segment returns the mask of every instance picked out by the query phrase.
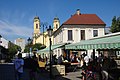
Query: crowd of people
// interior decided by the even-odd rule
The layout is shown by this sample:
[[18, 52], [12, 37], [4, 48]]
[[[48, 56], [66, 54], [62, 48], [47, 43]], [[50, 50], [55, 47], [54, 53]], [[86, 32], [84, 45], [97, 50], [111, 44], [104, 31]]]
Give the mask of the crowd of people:
[[[117, 64], [114, 59], [114, 58], [106, 56], [104, 56], [100, 54], [98, 55], [100, 56], [96, 57], [94, 58], [96, 59], [90, 58], [85, 54], [81, 55], [81, 57], [75, 56], [73, 56], [75, 57], [71, 56], [69, 61], [72, 63], [73, 62], [79, 62], [81, 66], [82, 70], [82, 80], [118, 80], [119, 76], [117, 76], [114, 74], [112, 73], [115, 73], [111, 71], [116, 70], [117, 70]], [[32, 80], [36, 80], [36, 75], [38, 70], [39, 72], [39, 66], [37, 57], [34, 54], [34, 56], [23, 59], [22, 56], [22, 55], [20, 52], [14, 61], [16, 73], [16, 80], [22, 80], [23, 70], [24, 72], [23, 68], [24, 68], [28, 69], [29, 73], [29, 79]], [[56, 55], [55, 55], [53, 56], [52, 57], [52, 64], [62, 64], [65, 59], [63, 56], [64, 55], [60, 55], [57, 60]], [[45, 62], [48, 62], [48, 58], [44, 59], [47, 61]]]
[[81, 72], [82, 76], [82, 80], [118, 80], [119, 76], [115, 76], [115, 74], [113, 75], [110, 73], [114, 73], [110, 71], [112, 70], [116, 70], [117, 68], [117, 64], [114, 59], [115, 58], [105, 56], [101, 56], [95, 57], [95, 59], [94, 60], [89, 58], [86, 58], [87, 55], [86, 55], [82, 58], [84, 58], [83, 61], [82, 70], [82, 74]]

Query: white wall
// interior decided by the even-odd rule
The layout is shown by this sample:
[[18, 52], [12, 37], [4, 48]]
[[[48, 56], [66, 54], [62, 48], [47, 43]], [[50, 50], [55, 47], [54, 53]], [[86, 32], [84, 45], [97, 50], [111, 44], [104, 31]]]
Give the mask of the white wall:
[[21, 51], [23, 52], [25, 48], [25, 43], [26, 45], [25, 39], [21, 38], [19, 38], [15, 40], [15, 44], [21, 47], [22, 50]]
[[8, 47], [8, 43], [9, 41], [3, 38], [1, 38], [2, 43], [0, 43], [0, 45], [6, 48], [7, 50]]
[[100, 34], [98, 36], [100, 37], [105, 35], [105, 29], [103, 28], [99, 28], [98, 34]]
[[[55, 41], [56, 44], [61, 42], [65, 43], [74, 43], [82, 41], [81, 40], [80, 34], [80, 30], [85, 30], [85, 39], [87, 40], [93, 38], [93, 30], [98, 30], [98, 36], [97, 37], [105, 36], [104, 35], [104, 28], [63, 28], [62, 32], [61, 32], [54, 38], [56, 42]], [[73, 40], [72, 41], [68, 41], [68, 30], [72, 30], [73, 34]], [[63, 36], [63, 40], [62, 38]], [[61, 40], [62, 40], [63, 41], [61, 41]]]

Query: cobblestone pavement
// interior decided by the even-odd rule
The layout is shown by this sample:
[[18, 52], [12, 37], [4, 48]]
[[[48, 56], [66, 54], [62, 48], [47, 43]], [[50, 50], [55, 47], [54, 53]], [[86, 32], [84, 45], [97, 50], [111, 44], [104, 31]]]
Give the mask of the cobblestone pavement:
[[[40, 68], [40, 70], [38, 74], [37, 75], [37, 80], [77, 80], [81, 80], [80, 75], [81, 77], [80, 72], [80, 70], [73, 72], [66, 73], [66, 75], [64, 76], [56, 76], [51, 79], [50, 79], [49, 72], [44, 69], [45, 68]], [[15, 76], [14, 65], [12, 64], [0, 64], [0, 80], [15, 80]], [[28, 69], [24, 69], [23, 80], [30, 80], [29, 77], [29, 70]]]
[[74, 72], [70, 72], [66, 74], [68, 75], [64, 76], [65, 77], [72, 80], [81, 80], [81, 75], [82, 77], [81, 72], [81, 70], [80, 69]]
[[14, 66], [11, 62], [10, 64], [0, 64], [0, 80], [15, 80], [15, 73]]
[[61, 76], [57, 76], [54, 80], [81, 80], [81, 70], [79, 68], [78, 70], [74, 72], [69, 72], [65, 74], [67, 75], [60, 77]]

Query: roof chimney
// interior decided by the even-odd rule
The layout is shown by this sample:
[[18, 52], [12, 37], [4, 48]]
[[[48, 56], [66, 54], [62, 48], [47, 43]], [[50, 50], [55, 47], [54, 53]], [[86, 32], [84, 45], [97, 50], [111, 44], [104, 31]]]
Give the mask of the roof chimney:
[[76, 14], [79, 15], [80, 15], [80, 9], [77, 9]]

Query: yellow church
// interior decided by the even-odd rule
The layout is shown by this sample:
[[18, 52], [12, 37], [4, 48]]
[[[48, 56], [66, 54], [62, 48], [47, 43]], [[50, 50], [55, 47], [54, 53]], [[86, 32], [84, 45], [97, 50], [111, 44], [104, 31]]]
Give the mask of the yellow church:
[[[40, 20], [38, 16], [35, 16], [34, 19], [34, 26], [33, 39], [33, 44], [40, 43], [46, 46], [47, 48], [49, 45], [49, 39], [48, 32], [47, 31], [43, 32], [45, 31], [41, 32], [40, 29], [41, 31], [41, 26], [40, 28], [41, 24]], [[59, 28], [60, 24], [59, 18], [57, 17], [55, 17], [53, 21], [53, 33], [55, 31]], [[53, 46], [54, 42], [53, 39], [54, 41], [53, 37], [54, 36], [51, 37], [52, 44]], [[44, 27], [43, 26], [43, 28], [44, 28]]]

